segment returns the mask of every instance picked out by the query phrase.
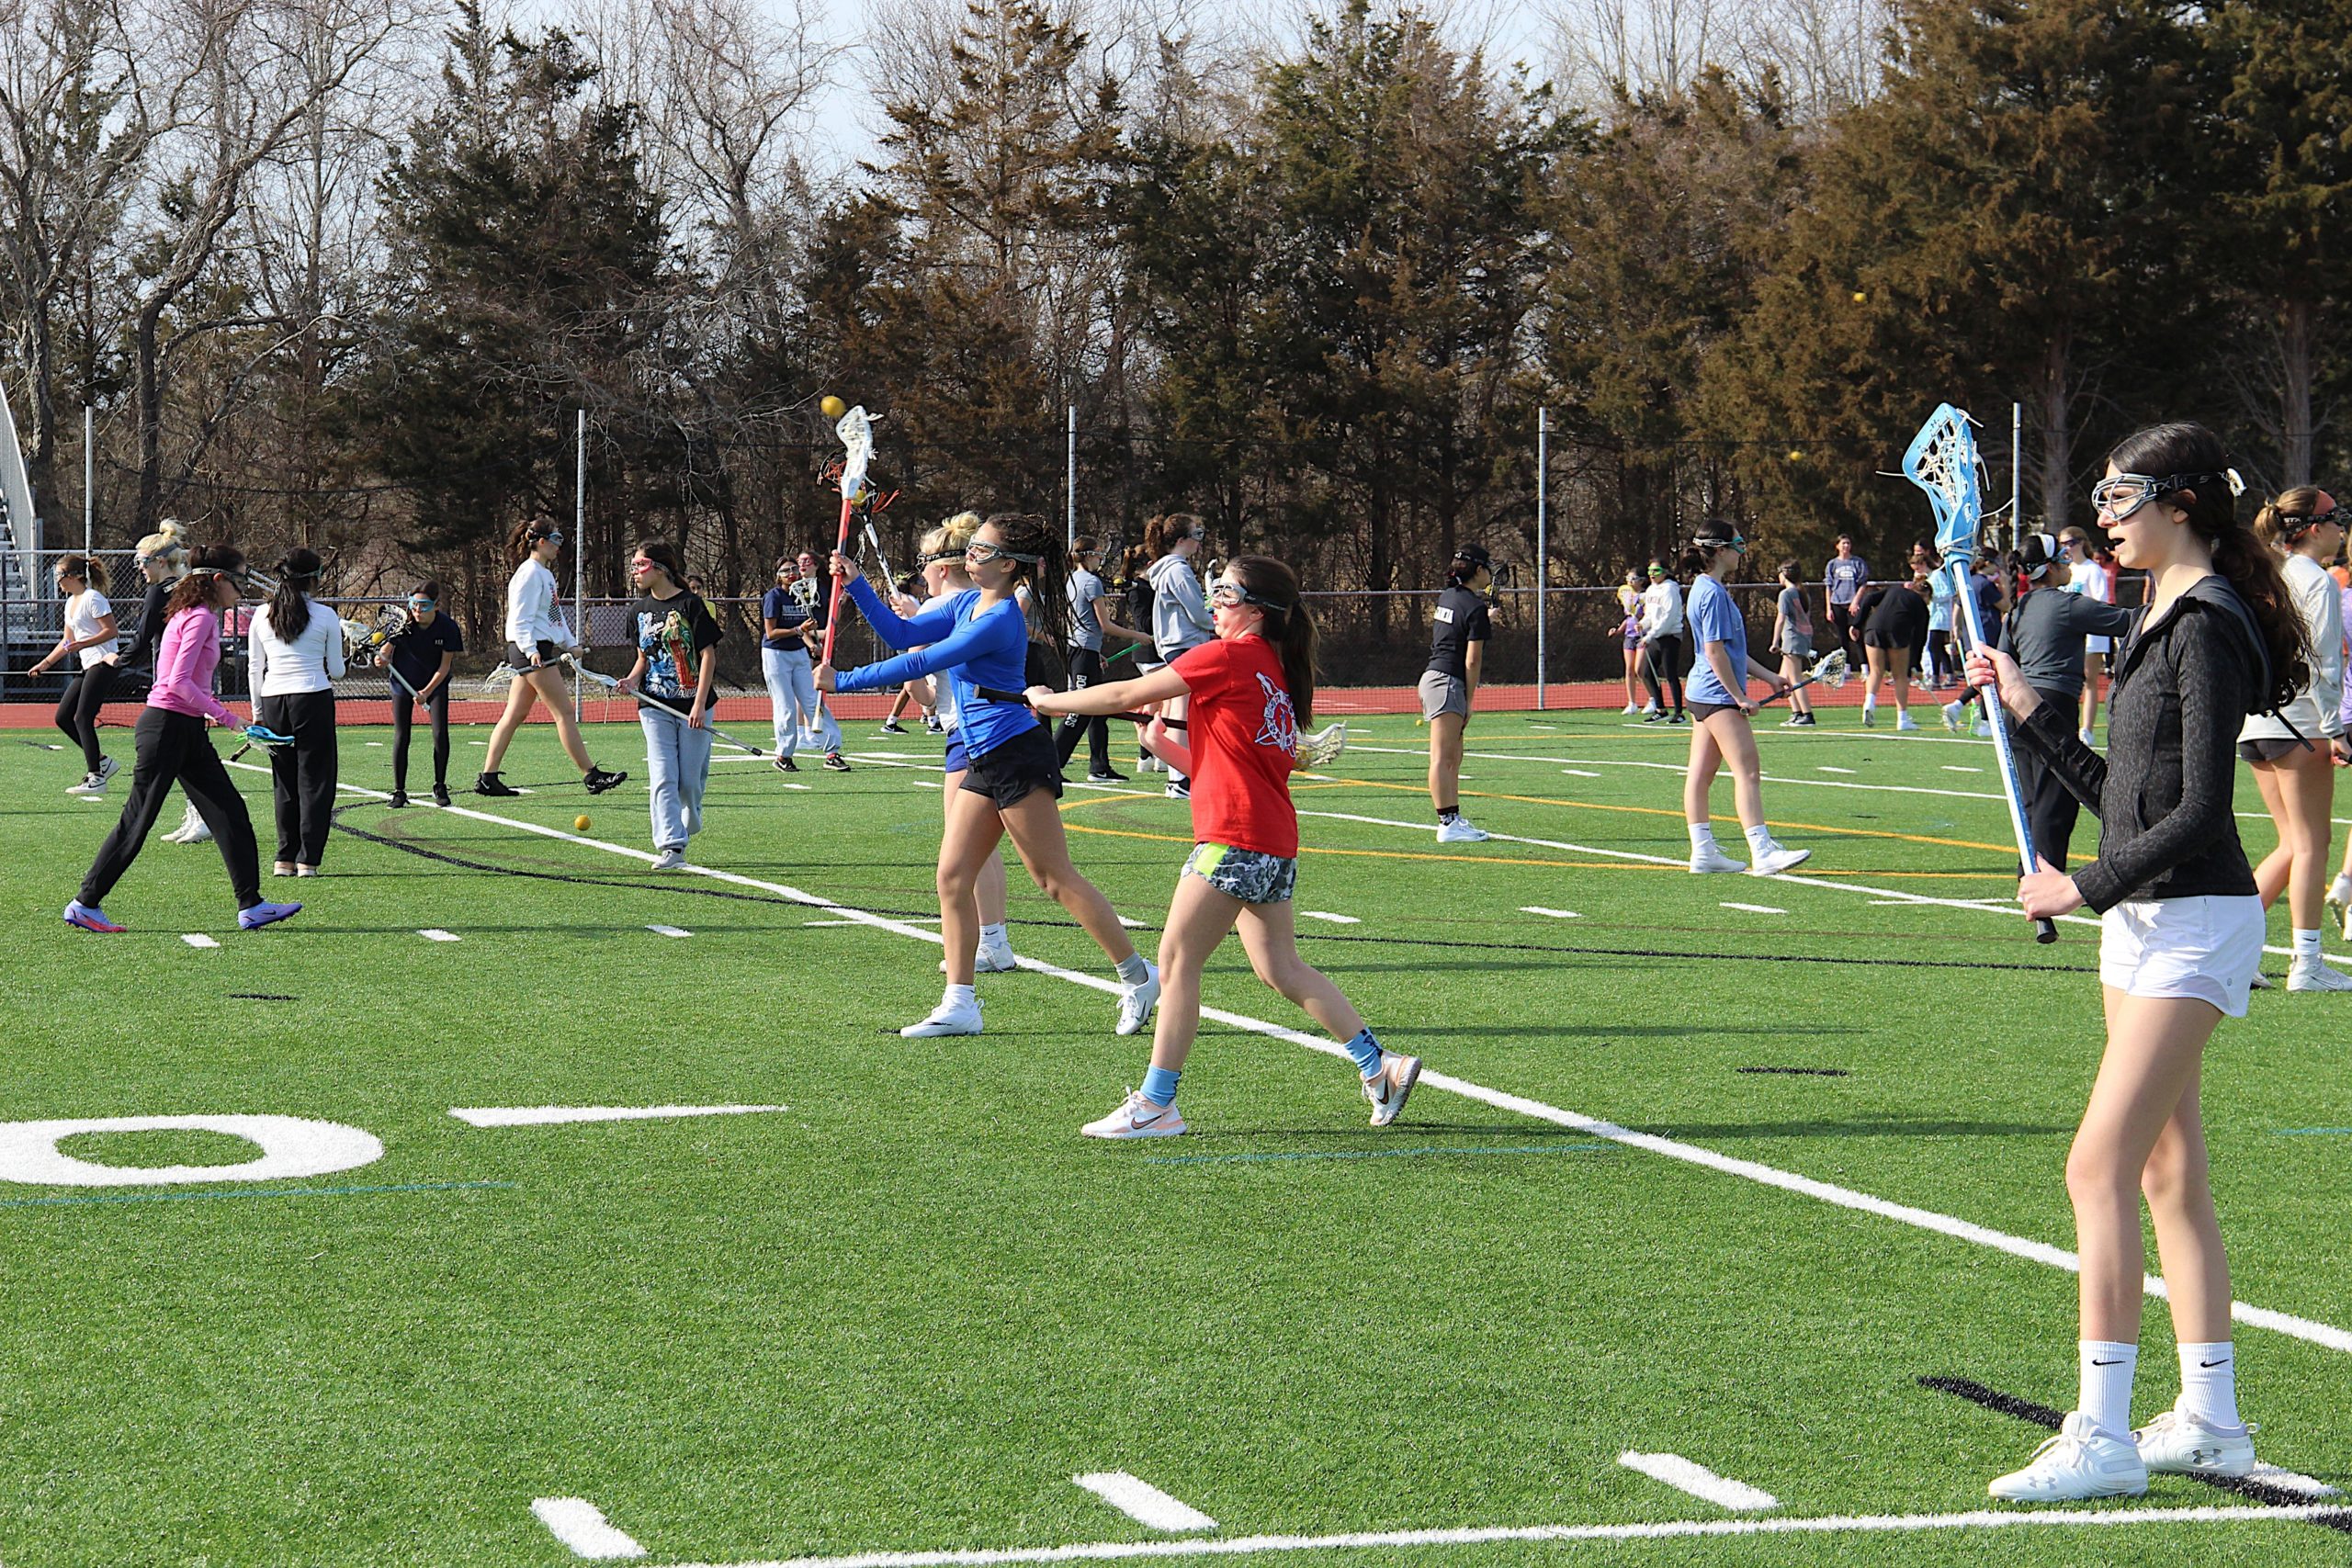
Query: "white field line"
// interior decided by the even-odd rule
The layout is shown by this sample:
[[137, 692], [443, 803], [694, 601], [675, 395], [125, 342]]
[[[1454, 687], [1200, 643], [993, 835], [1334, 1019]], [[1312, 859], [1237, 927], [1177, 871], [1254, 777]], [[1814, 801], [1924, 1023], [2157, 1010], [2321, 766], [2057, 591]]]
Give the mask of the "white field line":
[[2313, 1498], [2333, 1497], [2340, 1495], [2338, 1489], [2315, 1478], [2267, 1463], [2257, 1462], [2249, 1475], [2249, 1479]]
[[639, 1560], [648, 1555], [646, 1549], [628, 1535], [610, 1525], [596, 1506], [580, 1498], [539, 1498], [531, 1503], [532, 1511], [558, 1540], [580, 1558], [592, 1561]]
[[1082, 1474], [1072, 1477], [1075, 1483], [1149, 1529], [1171, 1532], [1214, 1530], [1217, 1521], [1125, 1471]]
[[1942, 771], [1975, 774], [1981, 774], [1984, 770], [1973, 766], [1950, 765], [1942, 765]]
[[185, 943], [194, 948], [204, 949], [217, 949], [220, 945], [217, 940], [209, 935], [201, 933], [185, 933], [181, 939]]
[[1566, 919], [1583, 918], [1577, 912], [1564, 909], [1536, 906], [1522, 906], [1520, 911], [1547, 918]]
[[[1702, 1147], [1651, 1134], [1425, 1069], [1419, 1082], [1500, 1109], [1838, 1206], [1869, 1213], [2073, 1272], [2080, 1267], [2075, 1254], [2048, 1244], [2018, 1237], [1954, 1217], [1895, 1202]], [[932, 943], [941, 943], [941, 935], [893, 918], [879, 916], [786, 885], [691, 863], [683, 870], [826, 910], [853, 923]], [[2233, 1319], [2352, 1354], [2352, 1331], [2239, 1302], [2231, 1303]], [[649, 863], [655, 857], [651, 852], [466, 807], [432, 808]], [[1344, 1044], [1242, 1014], [1204, 1006], [1201, 1017], [1340, 1058], [1348, 1057]], [[1117, 981], [1023, 956], [1019, 967], [1115, 997], [1125, 988]], [[1499, 834], [1495, 839], [1645, 863], [1681, 865], [1679, 859]], [[1435, 833], [1433, 826], [1339, 813], [1302, 810], [1299, 814]], [[1913, 896], [1904, 901], [1962, 908], [1980, 908], [1962, 901]], [[1883, 897], [1891, 891], [1850, 884], [1815, 884]], [[377, 798], [390, 798], [384, 792], [340, 784], [344, 791]], [[2150, 1275], [2143, 1285], [2149, 1295], [2165, 1295], [2163, 1280]], [[267, 768], [234, 762], [236, 767], [265, 773]], [[2279, 1517], [2285, 1510], [2265, 1510], [2267, 1517]]]
[[780, 1105], [731, 1104], [708, 1106], [598, 1107], [564, 1107], [452, 1108], [447, 1114], [478, 1128], [551, 1125], [641, 1120], [673, 1119], [783, 1111], [789, 1108]]
[[645, 929], [651, 933], [671, 938], [690, 938], [694, 933], [684, 929], [663, 924], [648, 924]]
[[1619, 1464], [1700, 1499], [1735, 1512], [1760, 1512], [1779, 1507], [1779, 1500], [1769, 1493], [1719, 1474], [1679, 1455], [1668, 1453], [1652, 1454], [1629, 1450], [1619, 1455]]
[[2146, 1525], [2228, 1524], [2267, 1525], [2304, 1523], [2342, 1512], [2329, 1504], [2277, 1507], [2229, 1506], [1981, 1511], [1948, 1514], [1713, 1519], [1632, 1524], [1468, 1528], [1306, 1535], [1268, 1535], [1201, 1540], [1100, 1542], [1026, 1549], [877, 1552], [728, 1564], [680, 1564], [676, 1568], [997, 1568], [1012, 1564], [1159, 1558], [1248, 1556], [1271, 1552], [1476, 1545], [1516, 1542], [1728, 1538], [1793, 1535], [1882, 1534], [2016, 1529], [2120, 1529]]
[[1824, 773], [1852, 776], [1856, 775], [1857, 770], [1836, 766], [1823, 765], [1817, 770]]
[[1783, 908], [1734, 901], [1722, 901], [1720, 907], [1728, 909], [1767, 915], [1785, 915], [1789, 912]]
[[1598, 779], [1604, 776], [1599, 773], [1577, 768], [1564, 768], [1560, 771], [1566, 775], [1580, 777], [1589, 779]]
[[461, 940], [457, 934], [439, 928], [426, 928], [418, 930], [417, 934], [428, 940], [439, 942], [455, 942]]
[[[1775, 878], [1806, 885], [1871, 894], [1876, 901], [1922, 904], [2016, 916], [2014, 906], [1985, 900], [1963, 900], [1908, 894], [1898, 890], [1863, 887], [1814, 876]], [[1760, 775], [1766, 783], [1998, 802], [2005, 798], [1998, 794], [1934, 789], [1922, 786], [1851, 784], [1840, 781]], [[1665, 864], [1680, 864], [1681, 861], [1508, 834], [1489, 829], [1489, 839]], [[1302, 809], [1298, 815], [1332, 817], [1363, 823], [1418, 829], [1419, 825], [1374, 818]], [[1595, 761], [1593, 765], [1651, 769], [1683, 773], [1683, 765], [1642, 761]], [[2062, 922], [2098, 927], [2102, 922], [2093, 916], [2067, 915], [2055, 918]], [[2292, 957], [2292, 948], [2266, 943], [2265, 954]], [[2352, 954], [2327, 953], [2324, 955], [2331, 964], [2352, 964]], [[2264, 813], [2236, 812], [2238, 818], [2268, 821]], [[1420, 752], [1363, 746], [1356, 749], [1371, 751], [1386, 750], [1412, 756]], [[1511, 760], [1555, 762], [1555, 758], [1519, 758]]]
[[1360, 918], [1342, 914], [1322, 911], [1301, 909], [1296, 912], [1300, 918], [1311, 919], [1343, 925], [1351, 925], [1363, 923]]

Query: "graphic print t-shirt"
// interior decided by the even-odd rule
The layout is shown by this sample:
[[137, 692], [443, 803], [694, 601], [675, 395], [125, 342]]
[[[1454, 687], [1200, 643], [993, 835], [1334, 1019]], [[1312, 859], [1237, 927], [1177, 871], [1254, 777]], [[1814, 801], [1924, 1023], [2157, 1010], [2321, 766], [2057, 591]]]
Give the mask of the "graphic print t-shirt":
[[1425, 671], [1443, 674], [1458, 680], [1466, 680], [1466, 649], [1469, 642], [1488, 640], [1491, 632], [1487, 600], [1476, 592], [1456, 585], [1442, 592], [1433, 612], [1432, 648]]
[[447, 613], [436, 613], [430, 627], [413, 621], [386, 643], [392, 667], [413, 690], [421, 692], [438, 672], [443, 653], [454, 655], [463, 651], [463, 638], [455, 619]]
[[[631, 613], [637, 644], [648, 660], [641, 685], [644, 694], [682, 711], [688, 709], [696, 694], [702, 651], [720, 640], [724, 633], [701, 599], [692, 592], [683, 592], [665, 600], [644, 595], [632, 603]], [[640, 708], [652, 705], [640, 701]]]
[[1170, 663], [1191, 690], [1186, 737], [1195, 763], [1190, 799], [1195, 840], [1291, 859], [1298, 854], [1297, 818], [1287, 790], [1299, 729], [1278, 653], [1261, 637], [1250, 637], [1216, 638], [1179, 654]]

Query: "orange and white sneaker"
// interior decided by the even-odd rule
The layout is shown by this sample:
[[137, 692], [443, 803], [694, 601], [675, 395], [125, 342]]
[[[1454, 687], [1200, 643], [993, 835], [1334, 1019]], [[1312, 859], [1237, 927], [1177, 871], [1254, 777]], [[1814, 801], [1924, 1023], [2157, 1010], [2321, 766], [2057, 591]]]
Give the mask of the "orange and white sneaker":
[[1147, 1099], [1139, 1090], [1131, 1090], [1117, 1109], [1099, 1120], [1082, 1125], [1081, 1135], [1107, 1139], [1134, 1139], [1181, 1135], [1188, 1129], [1174, 1104], [1161, 1106]]
[[1364, 1095], [1373, 1107], [1370, 1121], [1372, 1126], [1385, 1126], [1394, 1122], [1402, 1110], [1421, 1072], [1420, 1058], [1391, 1052], [1385, 1054], [1380, 1072], [1362, 1080]]

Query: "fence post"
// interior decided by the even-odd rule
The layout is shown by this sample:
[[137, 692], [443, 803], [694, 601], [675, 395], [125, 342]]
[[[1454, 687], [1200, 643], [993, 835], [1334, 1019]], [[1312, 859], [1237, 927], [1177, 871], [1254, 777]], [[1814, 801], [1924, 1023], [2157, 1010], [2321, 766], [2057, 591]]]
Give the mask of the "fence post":
[[2022, 404], [2013, 400], [2012, 434], [2012, 478], [2010, 546], [2013, 552], [2020, 548], [2021, 502]]
[[1066, 548], [1073, 553], [1075, 549], [1077, 513], [1076, 498], [1078, 423], [1075, 404], [1067, 406], [1066, 435], [1066, 484], [1067, 502], [1066, 524]]
[[1548, 408], [1539, 408], [1536, 499], [1537, 536], [1536, 541], [1536, 710], [1544, 711], [1546, 704], [1547, 663], [1548, 513]]
[[[593, 651], [584, 598], [584, 506], [586, 462], [585, 444], [586, 418], [584, 407], [577, 412], [575, 477], [575, 526], [572, 536], [575, 558], [575, 607], [576, 633], [581, 642], [584, 658]], [[572, 683], [576, 723], [584, 720], [584, 679], [575, 678]]]
[[94, 425], [94, 411], [90, 405], [85, 405], [85, 556], [94, 550], [94, 478], [95, 470], [93, 440]]

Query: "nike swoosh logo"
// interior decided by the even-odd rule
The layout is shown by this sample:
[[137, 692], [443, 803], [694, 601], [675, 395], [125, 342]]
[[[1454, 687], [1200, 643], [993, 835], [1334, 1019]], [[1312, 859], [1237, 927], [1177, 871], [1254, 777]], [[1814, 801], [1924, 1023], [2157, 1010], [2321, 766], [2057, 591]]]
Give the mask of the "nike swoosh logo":
[[2210, 1369], [2231, 1364], [2229, 1359], [2218, 1361], [2203, 1361], [2199, 1363], [2201, 1369]]
[[2091, 1364], [2095, 1367], [2103, 1367], [2122, 1364], [2122, 1358], [2112, 1360], [2101, 1360], [2094, 1359]]

